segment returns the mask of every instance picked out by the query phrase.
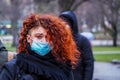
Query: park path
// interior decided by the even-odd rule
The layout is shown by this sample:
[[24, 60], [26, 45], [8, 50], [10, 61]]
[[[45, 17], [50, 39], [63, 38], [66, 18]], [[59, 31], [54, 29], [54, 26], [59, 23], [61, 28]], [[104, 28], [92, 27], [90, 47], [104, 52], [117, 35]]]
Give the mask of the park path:
[[94, 69], [94, 75], [93, 80], [120, 80], [120, 64], [114, 64], [106, 62], [95, 62]]

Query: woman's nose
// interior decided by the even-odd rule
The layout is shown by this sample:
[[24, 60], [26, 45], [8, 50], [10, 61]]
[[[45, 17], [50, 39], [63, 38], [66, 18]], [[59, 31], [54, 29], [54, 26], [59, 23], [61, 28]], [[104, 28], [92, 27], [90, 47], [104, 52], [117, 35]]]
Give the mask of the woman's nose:
[[45, 37], [41, 39], [41, 42], [46, 42], [46, 38]]

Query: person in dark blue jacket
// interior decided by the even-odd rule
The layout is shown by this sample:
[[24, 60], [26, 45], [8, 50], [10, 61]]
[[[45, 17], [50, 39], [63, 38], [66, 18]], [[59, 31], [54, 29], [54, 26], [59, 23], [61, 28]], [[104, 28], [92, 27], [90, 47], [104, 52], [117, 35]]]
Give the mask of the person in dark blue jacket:
[[15, 58], [15, 54], [16, 55], [14, 52], [8, 51], [1, 41], [0, 39], [0, 69], [1, 67], [4, 63], [9, 61], [14, 58]]
[[8, 61], [8, 52], [4, 45], [2, 43], [0, 39], [0, 67], [6, 62]]
[[77, 45], [78, 49], [81, 53], [81, 61], [80, 59], [79, 64], [75, 70], [73, 70], [74, 80], [92, 80], [94, 67], [94, 59], [91, 45], [88, 39], [80, 34], [78, 30], [78, 27], [76, 15], [71, 11], [64, 11], [66, 12], [62, 12], [59, 16], [61, 18], [70, 26], [74, 39]]
[[79, 54], [80, 54], [74, 41], [72, 37], [72, 33], [71, 33], [70, 29], [69, 29], [65, 27], [66, 25], [64, 21], [58, 17], [53, 16], [49, 15], [45, 15], [33, 14], [32, 15], [28, 17], [23, 22], [23, 26], [20, 35], [19, 45], [18, 49], [18, 53], [17, 58], [5, 64], [2, 68], [0, 72], [0, 80], [72, 80], [71, 73], [71, 69], [76, 67], [75, 65], [78, 63], [79, 59]]

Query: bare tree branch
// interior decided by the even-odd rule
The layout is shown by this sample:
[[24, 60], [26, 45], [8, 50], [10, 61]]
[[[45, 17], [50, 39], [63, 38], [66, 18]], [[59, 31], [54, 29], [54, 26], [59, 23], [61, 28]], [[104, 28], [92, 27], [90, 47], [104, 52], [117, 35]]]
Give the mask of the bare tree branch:
[[75, 5], [72, 5], [71, 10], [73, 10], [73, 11], [77, 9], [78, 7], [79, 6], [83, 3], [87, 1], [90, 1], [88, 0], [75, 0], [77, 1], [73, 4]]
[[71, 10], [71, 6], [73, 5], [76, 0], [58, 0], [59, 8], [60, 8], [60, 12], [67, 10]]
[[[120, 4], [120, 0], [100, 0], [101, 8], [102, 9], [101, 12], [102, 10], [103, 19], [102, 23], [104, 28], [107, 30], [109, 30], [109, 32], [111, 35], [113, 39], [113, 46], [117, 46], [117, 43], [116, 43], [118, 31], [117, 31], [118, 17], [120, 6], [119, 8]], [[107, 25], [106, 27], [104, 24], [104, 15], [106, 17], [108, 22], [110, 22], [108, 23], [112, 25], [110, 26], [113, 28], [109, 29]]]

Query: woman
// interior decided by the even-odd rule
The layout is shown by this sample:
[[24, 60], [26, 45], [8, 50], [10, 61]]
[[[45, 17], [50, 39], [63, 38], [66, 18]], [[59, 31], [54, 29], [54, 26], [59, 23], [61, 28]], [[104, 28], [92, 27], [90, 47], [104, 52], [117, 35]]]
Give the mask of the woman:
[[[43, 15], [33, 14], [26, 19], [24, 20], [22, 30], [20, 34], [20, 38], [19, 43], [17, 59], [7, 63], [4, 65], [0, 74], [0, 80], [71, 80], [71, 67], [74, 68], [75, 68], [77, 62], [79, 57], [79, 53], [73, 40], [72, 37], [71, 33], [69, 29], [65, 27], [65, 23], [60, 19], [57, 17], [49, 15]], [[11, 65], [12, 64], [14, 65]]]

